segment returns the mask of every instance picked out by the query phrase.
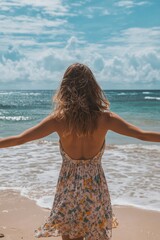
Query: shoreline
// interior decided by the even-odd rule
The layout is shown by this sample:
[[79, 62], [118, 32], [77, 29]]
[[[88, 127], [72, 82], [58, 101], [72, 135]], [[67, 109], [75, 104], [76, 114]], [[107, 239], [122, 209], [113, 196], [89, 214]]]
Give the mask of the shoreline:
[[[50, 209], [42, 208], [36, 204], [36, 202], [25, 197], [21, 196], [19, 192], [11, 190], [0, 190], [0, 233], [3, 233], [5, 237], [1, 239], [8, 240], [17, 240], [21, 239], [26, 240], [35, 240], [34, 234], [34, 230], [44, 223], [50, 212]], [[160, 234], [159, 224], [160, 220], [160, 212], [155, 210], [146, 210], [135, 207], [129, 206], [113, 205], [113, 211], [118, 220], [119, 224], [117, 228], [113, 228], [112, 240], [133, 240], [137, 239], [144, 240], [159, 240]], [[51, 237], [56, 240], [61, 240], [61, 237]], [[46, 240], [51, 238], [40, 238]]]

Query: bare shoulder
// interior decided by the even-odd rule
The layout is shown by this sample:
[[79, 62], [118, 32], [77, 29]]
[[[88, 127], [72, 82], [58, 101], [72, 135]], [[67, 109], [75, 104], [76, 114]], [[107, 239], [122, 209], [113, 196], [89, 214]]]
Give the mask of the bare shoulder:
[[62, 124], [62, 120], [56, 116], [55, 117], [54, 113], [52, 113], [48, 115], [45, 119], [49, 124], [53, 124], [57, 126], [60, 126], [58, 125]]
[[117, 127], [120, 122], [123, 123], [121, 122], [125, 123], [125, 120], [121, 118], [118, 114], [112, 111], [109, 110], [104, 112], [103, 111], [102, 118], [103, 123], [108, 130], [113, 129], [113, 126], [117, 125]]
[[48, 120], [50, 122], [57, 122], [58, 124], [59, 120], [55, 115], [54, 113], [50, 113], [46, 118], [46, 120]]
[[104, 118], [106, 122], [107, 121], [111, 123], [112, 121], [118, 119], [116, 120], [121, 119], [122, 119], [118, 114], [112, 111], [107, 111], [102, 114], [104, 114]]
[[52, 125], [54, 124], [55, 126], [58, 122], [55, 116], [54, 118], [54, 115], [50, 114], [48, 115], [44, 118], [42, 119], [41, 123], [45, 124], [46, 126], [49, 125], [47, 126]]
[[109, 122], [113, 116], [114, 113], [108, 110], [109, 111], [102, 112], [101, 117], [102, 120], [106, 122]]
[[57, 116], [54, 115], [54, 113], [50, 114], [48, 117], [48, 121], [50, 125], [56, 126], [57, 132], [58, 133], [63, 132], [66, 124], [65, 120], [57, 117]]
[[104, 111], [106, 112], [101, 112], [99, 119], [99, 123], [101, 130], [104, 130], [105, 132], [110, 129], [109, 128], [109, 127], [111, 119], [111, 112], [109, 111]]

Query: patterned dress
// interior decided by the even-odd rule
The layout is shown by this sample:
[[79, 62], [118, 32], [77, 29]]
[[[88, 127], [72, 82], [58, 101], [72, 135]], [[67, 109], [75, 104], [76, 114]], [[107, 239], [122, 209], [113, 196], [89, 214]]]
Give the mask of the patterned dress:
[[44, 224], [35, 231], [35, 237], [39, 238], [42, 237], [51, 237], [65, 235], [69, 235], [70, 239], [77, 238], [83, 236], [85, 240], [109, 240], [112, 236], [112, 228], [116, 228], [118, 226], [118, 222], [112, 210], [111, 201], [106, 179], [104, 173], [101, 163], [101, 159], [105, 148], [105, 141], [97, 156], [87, 160], [75, 160], [69, 157], [65, 152], [60, 142], [60, 150], [63, 160], [59, 176], [54, 200], [50, 215]]

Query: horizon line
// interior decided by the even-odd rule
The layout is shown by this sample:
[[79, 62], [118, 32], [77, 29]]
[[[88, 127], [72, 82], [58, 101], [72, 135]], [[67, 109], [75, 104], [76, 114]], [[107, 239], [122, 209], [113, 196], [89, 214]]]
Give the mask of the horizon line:
[[[0, 90], [1, 91], [38, 91], [36, 90], [41, 91], [45, 91], [43, 90], [50, 91], [55, 91], [59, 89], [59, 88], [55, 89], [52, 89], [54, 90], [48, 89], [4, 89]], [[103, 89], [102, 87], [102, 90], [109, 91], [107, 90], [112, 91], [118, 91], [116, 90], [122, 91], [120, 90], [126, 91], [131, 90], [132, 91], [136, 91], [134, 90], [138, 91], [147, 90], [152, 90], [159, 91], [160, 89]]]

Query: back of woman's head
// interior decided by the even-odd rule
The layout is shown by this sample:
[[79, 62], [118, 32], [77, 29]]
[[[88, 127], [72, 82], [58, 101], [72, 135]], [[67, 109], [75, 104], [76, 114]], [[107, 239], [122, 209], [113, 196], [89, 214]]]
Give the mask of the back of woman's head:
[[60, 87], [53, 99], [55, 103], [55, 110], [54, 115], [61, 119], [65, 119], [67, 125], [66, 129], [65, 134], [74, 132], [79, 136], [90, 134], [96, 129], [97, 125], [97, 119], [100, 113], [108, 109], [110, 104], [108, 100], [105, 97], [102, 90], [98, 84], [91, 70], [85, 64], [75, 63], [68, 67], [64, 74]]

